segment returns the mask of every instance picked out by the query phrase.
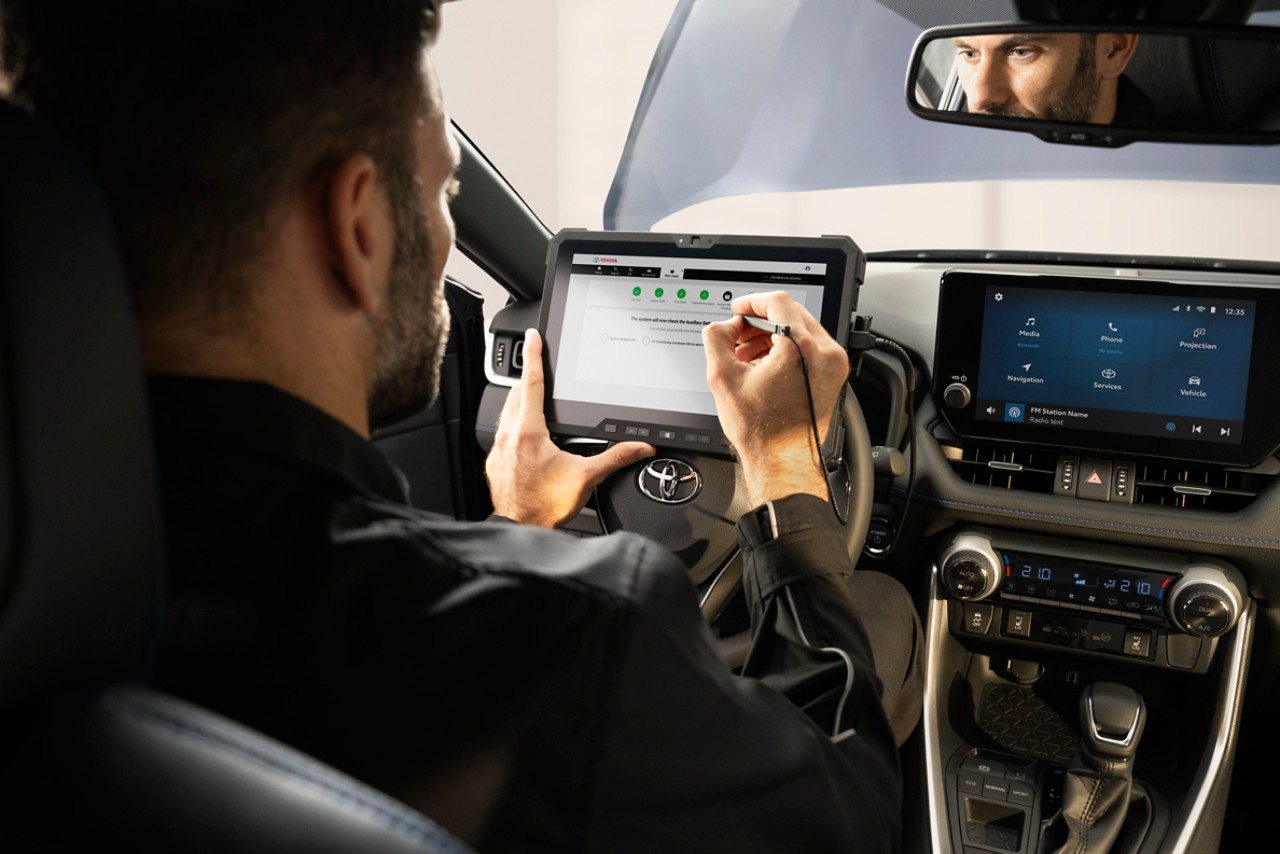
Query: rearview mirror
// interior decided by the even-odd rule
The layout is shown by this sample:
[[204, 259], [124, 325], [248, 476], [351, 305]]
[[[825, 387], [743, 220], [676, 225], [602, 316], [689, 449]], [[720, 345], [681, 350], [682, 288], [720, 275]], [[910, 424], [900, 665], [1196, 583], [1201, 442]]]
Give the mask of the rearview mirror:
[[925, 119], [1030, 132], [1048, 141], [1114, 147], [1140, 140], [1205, 143], [1280, 144], [1280, 28], [1244, 27], [1161, 27], [1114, 23], [1103, 25], [1017, 23], [944, 27], [927, 30], [915, 44], [907, 79], [907, 101], [912, 111]]

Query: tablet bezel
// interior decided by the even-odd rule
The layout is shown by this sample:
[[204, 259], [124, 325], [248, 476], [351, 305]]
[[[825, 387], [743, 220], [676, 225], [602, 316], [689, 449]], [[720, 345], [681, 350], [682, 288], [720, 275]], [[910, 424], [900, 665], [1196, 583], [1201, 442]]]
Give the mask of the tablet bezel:
[[820, 322], [842, 346], [847, 344], [852, 312], [856, 309], [857, 295], [865, 270], [865, 257], [850, 237], [783, 237], [732, 235], [685, 235], [641, 232], [595, 232], [574, 229], [559, 232], [550, 243], [538, 327], [543, 339], [546, 417], [550, 431], [559, 437], [587, 437], [611, 441], [638, 440], [661, 446], [724, 455], [731, 453], [716, 416], [699, 413], [556, 399], [555, 393], [572, 262], [574, 255], [629, 256], [651, 256], [655, 258], [678, 258], [686, 262], [709, 259], [809, 262], [827, 264]]

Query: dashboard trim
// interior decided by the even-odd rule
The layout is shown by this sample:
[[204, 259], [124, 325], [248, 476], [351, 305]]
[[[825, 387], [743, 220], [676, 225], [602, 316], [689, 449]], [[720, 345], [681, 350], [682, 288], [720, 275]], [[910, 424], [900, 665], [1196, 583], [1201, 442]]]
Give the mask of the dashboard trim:
[[[939, 714], [946, 709], [945, 699], [938, 696], [941, 686], [935, 684], [935, 676], [943, 671], [943, 646], [949, 637], [948, 604], [939, 586], [939, 568], [935, 560], [931, 565], [929, 597], [926, 631], [926, 677], [924, 686], [922, 715], [924, 730], [924, 744], [932, 849], [937, 854], [951, 854], [950, 821], [948, 813], [945, 786], [946, 759], [943, 755]], [[939, 817], [943, 817], [944, 825], [939, 827]]]
[[1214, 714], [1214, 739], [1205, 752], [1209, 755], [1202, 759], [1194, 782], [1195, 798], [1177, 823], [1181, 830], [1171, 850], [1177, 853], [1194, 850], [1195, 835], [1199, 830], [1214, 788], [1225, 783], [1222, 777], [1229, 753], [1233, 752], [1233, 733], [1237, 731], [1246, 678], [1248, 654], [1252, 644], [1254, 605], [1250, 599], [1232, 634], [1228, 650], [1224, 652], [1228, 661]]

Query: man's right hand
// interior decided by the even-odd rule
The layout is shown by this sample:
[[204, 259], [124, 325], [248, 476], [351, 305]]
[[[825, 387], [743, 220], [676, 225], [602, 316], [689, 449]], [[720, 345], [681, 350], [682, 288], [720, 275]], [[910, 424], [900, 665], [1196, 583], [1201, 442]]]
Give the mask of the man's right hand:
[[[801, 356], [806, 360], [820, 438], [824, 441], [841, 389], [847, 381], [849, 368], [847, 353], [806, 310], [783, 291], [743, 296], [732, 302], [733, 319], [707, 325], [703, 331], [709, 385], [715, 399], [722, 428], [739, 455], [750, 500], [756, 505], [802, 492], [826, 499], [828, 495], [820, 449], [814, 443]], [[791, 342], [747, 325], [739, 315], [751, 315], [789, 326]]]

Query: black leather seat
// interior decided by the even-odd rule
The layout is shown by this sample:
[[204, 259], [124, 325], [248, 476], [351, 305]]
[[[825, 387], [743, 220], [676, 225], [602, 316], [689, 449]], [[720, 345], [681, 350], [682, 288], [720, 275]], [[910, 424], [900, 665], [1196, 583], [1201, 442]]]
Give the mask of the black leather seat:
[[8, 850], [94, 850], [118, 847], [221, 851], [461, 851], [467, 849], [423, 815], [333, 770], [218, 716], [144, 686], [158, 613], [162, 555], [144, 389], [125, 282], [108, 217], [90, 179], [52, 134], [20, 110], [0, 103], [0, 475], [0, 798], [0, 846]]

